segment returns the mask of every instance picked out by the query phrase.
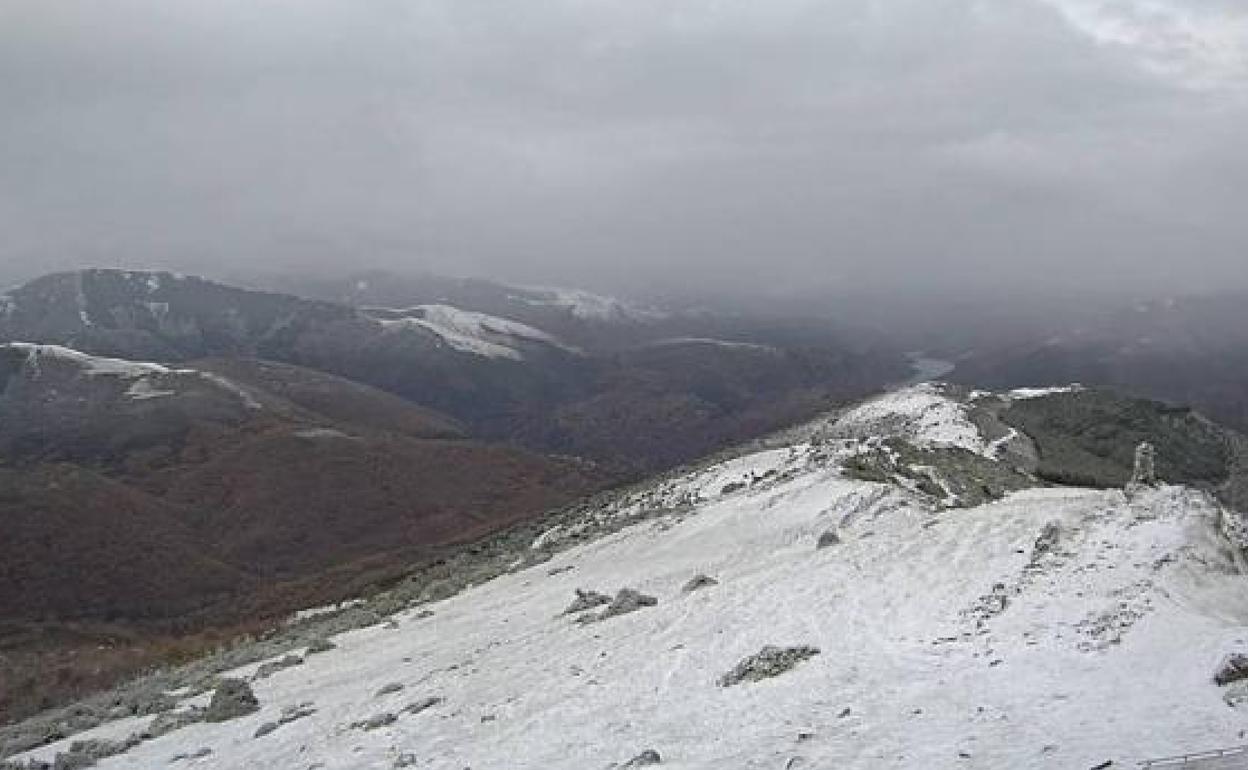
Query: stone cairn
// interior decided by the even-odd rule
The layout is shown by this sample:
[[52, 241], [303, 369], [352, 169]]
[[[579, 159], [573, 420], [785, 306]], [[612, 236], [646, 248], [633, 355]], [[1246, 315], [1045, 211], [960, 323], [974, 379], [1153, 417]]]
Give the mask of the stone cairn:
[[1126, 488], [1129, 495], [1143, 489], [1157, 486], [1158, 482], [1155, 467], [1155, 446], [1149, 442], [1141, 442], [1136, 448], [1133, 474]]

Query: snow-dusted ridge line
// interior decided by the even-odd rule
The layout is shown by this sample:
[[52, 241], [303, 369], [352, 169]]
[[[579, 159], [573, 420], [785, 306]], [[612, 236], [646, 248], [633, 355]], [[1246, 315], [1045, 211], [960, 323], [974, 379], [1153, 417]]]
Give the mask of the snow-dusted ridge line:
[[544, 331], [513, 320], [474, 311], [466, 311], [446, 304], [426, 304], [404, 309], [368, 308], [362, 310], [371, 320], [386, 329], [420, 328], [435, 334], [449, 347], [457, 351], [493, 358], [523, 359], [523, 353], [513, 346], [517, 341], [539, 343], [571, 352], [578, 352]]
[[62, 345], [18, 342], [0, 343], [0, 347], [25, 352], [29, 364], [37, 367], [41, 360], [54, 360], [73, 364], [79, 366], [87, 376], [112, 376], [130, 378], [146, 377], [153, 375], [184, 374], [193, 374], [196, 370], [186, 369], [172, 369], [161, 364], [90, 355]]
[[[1033, 488], [978, 507], [943, 513], [924, 497], [893, 485], [847, 479], [837, 459], [883, 437], [818, 439], [827, 423], [872, 424], [911, 439], [956, 447], [968, 437], [942, 400], [961, 406], [945, 387], [907, 388], [812, 425], [800, 439], [670, 474], [589, 516], [663, 511], [437, 602], [401, 611], [391, 620], [334, 636], [336, 647], [253, 683], [262, 710], [230, 722], [192, 725], [100, 762], [102, 769], [163, 767], [174, 757], [212, 751], [187, 767], [453, 768], [571, 770], [616, 766], [652, 747], [675, 770], [794, 768], [1021, 768], [1131, 766], [1146, 758], [1241, 743], [1243, 716], [1208, 679], [1223, 653], [1248, 649], [1248, 582], [1236, 570], [1222, 533], [1224, 511], [1206, 494], [1175, 486], [1139, 491]], [[768, 645], [817, 647], [821, 653], [779, 677], [726, 689], [716, 682], [739, 661]], [[561, 614], [578, 588], [612, 593], [627, 586], [658, 598], [658, 605], [586, 626]], [[311, 703], [315, 713], [257, 738], [261, 726], [301, 703]], [[699, 573], [718, 583], [688, 595], [681, 588]], [[370, 730], [354, 726], [388, 713], [395, 719]], [[49, 758], [69, 740], [24, 755]], [[432, 698], [443, 699], [416, 714], [403, 709]], [[831, 529], [839, 542], [824, 549], [814, 545]], [[251, 678], [258, 662], [225, 673]], [[201, 695], [181, 701], [183, 708], [205, 702]]]
[[732, 349], [753, 350], [777, 354], [782, 353], [779, 349], [773, 346], [757, 343], [701, 337], [677, 337], [662, 339], [647, 343], [645, 347], [677, 346], [684, 345], [702, 345]]
[[10, 342], [0, 344], [0, 351], [10, 349], [26, 355], [25, 364], [35, 376], [39, 376], [44, 362], [64, 363], [77, 367], [84, 377], [112, 377], [131, 381], [125, 393], [131, 400], [142, 401], [177, 395], [176, 383], [179, 378], [196, 377], [236, 396], [249, 409], [258, 410], [263, 407], [246, 389], [229, 379], [213, 373], [191, 368], [173, 368], [157, 363], [90, 355], [68, 347], [53, 344]]

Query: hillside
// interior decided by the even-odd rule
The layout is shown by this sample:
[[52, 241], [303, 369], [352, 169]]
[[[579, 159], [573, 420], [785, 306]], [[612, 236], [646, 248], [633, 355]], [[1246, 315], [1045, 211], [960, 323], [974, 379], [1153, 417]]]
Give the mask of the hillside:
[[768, 343], [737, 340], [767, 334], [765, 322], [677, 317], [579, 291], [518, 289], [470, 282], [447, 294], [445, 280], [379, 281], [393, 303], [342, 302], [246, 289], [168, 272], [92, 269], [46, 275], [0, 296], [0, 685], [0, 719], [46, 708], [147, 666], [185, 658], [309, 603], [331, 601], [389, 584], [414, 565], [433, 563], [491, 533], [625, 479], [634, 479], [804, 418], [895, 378], [906, 368], [899, 355], [819, 334], [770, 334]]
[[[432, 276], [409, 280], [389, 276], [345, 296], [309, 285], [339, 302], [245, 289], [172, 273], [93, 269], [43, 276], [0, 297], [0, 341], [57, 344], [94, 355], [178, 365], [207, 358], [218, 360], [259, 359], [318, 371], [375, 387], [450, 418], [467, 436], [516, 443], [539, 452], [583, 454], [626, 475], [650, 472], [812, 415], [838, 401], [863, 396], [909, 371], [901, 356], [884, 347], [816, 331], [796, 321], [787, 325], [761, 320], [694, 315], [676, 317], [582, 292], [520, 289], [481, 282], [457, 282]], [[749, 348], [773, 348], [781, 354], [762, 358], [741, 354]], [[622, 425], [637, 411], [637, 426]], [[723, 388], [706, 376], [724, 377]]]
[[[1029, 472], [1044, 446], [993, 421], [1020, 404], [1060, 404], [1070, 389], [982, 393], [924, 384], [879, 398], [731, 454], [533, 522], [489, 540], [449, 597], [422, 573], [361, 608], [306, 620], [266, 645], [140, 682], [114, 698], [136, 704], [169, 690], [176, 703], [158, 731], [149, 715], [99, 723], [89, 703], [79, 708], [79, 749], [68, 738], [10, 757], [20, 763], [98, 756], [100, 768], [148, 768], [174, 760], [185, 766], [388, 768], [780, 767], [953, 768], [1132, 766], [1143, 759], [1242, 743], [1243, 684], [1213, 682], [1223, 656], [1242, 652], [1248, 605], [1237, 516], [1199, 488], [1167, 484], [1132, 491], [1049, 486]], [[250, 680], [259, 708], [220, 722], [202, 722], [214, 674]], [[63, 716], [0, 732], [11, 753]], [[1159, 447], [1190, 429], [1156, 418], [1145, 432]], [[1107, 427], [1130, 412], [1125, 403], [1111, 416], [1096, 412]], [[257, 667], [291, 652], [296, 656], [280, 666]]]
[[980, 344], [960, 356], [954, 380], [987, 389], [1077, 382], [1195, 407], [1212, 418], [1243, 431], [1248, 428], [1248, 297], [1238, 293], [1194, 298], [1177, 297], [1151, 301], [1108, 305], [1095, 311], [1050, 316], [1040, 328], [1031, 327], [997, 343]]
[[[294, 366], [240, 358], [172, 366], [92, 356], [55, 345], [0, 344], [0, 650], [0, 714], [31, 709], [14, 699], [18, 682], [40, 677], [43, 706], [78, 691], [81, 676], [99, 679], [101, 663], [91, 649], [174, 633], [202, 632], [277, 617], [307, 603], [335, 600], [389, 579], [452, 544], [463, 543], [599, 488], [612, 478], [591, 463], [467, 440], [456, 421], [374, 388]], [[31, 662], [66, 650], [84, 648], [80, 659], [42, 669]]]

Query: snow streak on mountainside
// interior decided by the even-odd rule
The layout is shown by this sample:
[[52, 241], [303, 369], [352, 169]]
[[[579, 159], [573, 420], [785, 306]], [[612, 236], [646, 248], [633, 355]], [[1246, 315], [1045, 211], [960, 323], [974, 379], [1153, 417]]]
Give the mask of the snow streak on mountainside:
[[0, 344], [0, 365], [7, 359], [19, 361], [22, 375], [33, 380], [44, 376], [47, 367], [59, 368], [61, 375], [71, 378], [113, 378], [128, 385], [124, 394], [132, 400], [141, 401], [178, 395], [180, 385], [209, 386], [232, 394], [250, 409], [260, 409], [261, 405], [242, 387], [219, 375], [187, 368], [171, 368], [160, 364], [89, 355], [63, 346], [14, 342]]
[[478, 312], [466, 311], [447, 305], [436, 304], [419, 306], [402, 310], [373, 309], [365, 311], [373, 315], [375, 321], [387, 329], [420, 328], [432, 332], [453, 350], [493, 358], [524, 359], [522, 352], [513, 346], [516, 342], [535, 342], [558, 348], [568, 349], [548, 333], [519, 322]]
[[[100, 768], [182, 767], [572, 769], [616, 767], [652, 749], [666, 768], [1068, 768], [1136, 760], [1241, 743], [1243, 718], [1209, 679], [1223, 653], [1247, 650], [1248, 588], [1222, 532], [1223, 509], [1207, 494], [1175, 485], [1140, 491], [1032, 488], [975, 508], [941, 510], [930, 498], [893, 484], [849, 479], [841, 463], [889, 436], [934, 448], [984, 452], [986, 445], [960, 404], [938, 385], [901, 391], [792, 433], [786, 443], [656, 482], [594, 514], [638, 522], [439, 602], [400, 612], [393, 621], [338, 635], [335, 648], [253, 682], [260, 711], [223, 723], [195, 723], [100, 762]], [[580, 589], [611, 595], [626, 587], [655, 598], [658, 604], [616, 601], [628, 614], [564, 613]], [[766, 646], [797, 649], [797, 658], [733, 687], [723, 675]], [[119, 739], [145, 724], [132, 718], [80, 736]], [[568, 530], [551, 530], [533, 548], [579, 540]], [[68, 747], [67, 740], [26, 755], [47, 760]], [[179, 708], [208, 702], [201, 694]], [[231, 674], [251, 677], [255, 665]]]

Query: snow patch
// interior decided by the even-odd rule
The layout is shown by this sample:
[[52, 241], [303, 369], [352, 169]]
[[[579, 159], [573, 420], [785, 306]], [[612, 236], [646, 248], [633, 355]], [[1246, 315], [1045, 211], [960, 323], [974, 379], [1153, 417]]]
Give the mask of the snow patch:
[[1085, 388], [1077, 382], [1067, 386], [1048, 387], [1040, 388], [1017, 388], [1009, 391], [1004, 395], [1013, 400], [1026, 400], [1060, 394], [1081, 392]]
[[659, 340], [647, 344], [653, 346], [705, 345], [731, 349], [753, 350], [775, 354], [780, 354], [780, 350], [772, 346], [761, 344], [711, 338], [691, 337], [680, 337]]
[[199, 371], [195, 373], [203, 379], [237, 396], [246, 408], [252, 410], [262, 410], [262, 405], [247, 390], [230, 380], [214, 373]]
[[299, 438], [311, 440], [328, 439], [353, 439], [356, 438], [342, 431], [331, 428], [309, 428], [295, 431], [293, 435]]
[[420, 328], [435, 334], [449, 347], [458, 351], [491, 358], [524, 359], [521, 351], [512, 346], [518, 341], [543, 344], [574, 352], [574, 350], [545, 332], [522, 323], [488, 314], [462, 310], [445, 304], [429, 304], [401, 310], [375, 309], [366, 310], [372, 320], [387, 329]]
[[27, 364], [37, 370], [43, 361], [54, 361], [71, 364], [80, 367], [87, 376], [112, 376], [132, 378], [179, 373], [191, 373], [193, 370], [175, 370], [156, 363], [134, 361], [89, 355], [60, 345], [14, 342], [0, 345], [0, 347], [21, 351], [27, 353]]
[[134, 400], [147, 400], [167, 397], [177, 395], [175, 390], [160, 389], [153, 385], [149, 378], [145, 377], [134, 380], [127, 390], [126, 395]]

